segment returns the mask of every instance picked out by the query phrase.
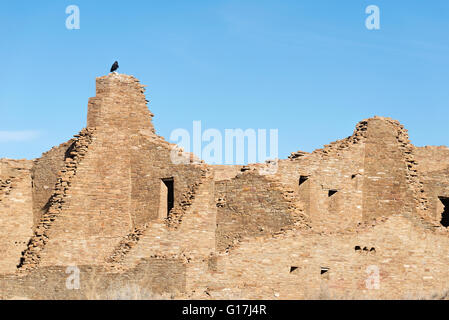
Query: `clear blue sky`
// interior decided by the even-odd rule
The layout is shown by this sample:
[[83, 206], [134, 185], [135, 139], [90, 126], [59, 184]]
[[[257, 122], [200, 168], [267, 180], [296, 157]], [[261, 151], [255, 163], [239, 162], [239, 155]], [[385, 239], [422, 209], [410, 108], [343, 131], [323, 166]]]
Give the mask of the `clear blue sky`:
[[[324, 0], [266, 1], [262, 0], [166, 1], [74, 1], [1, 1], [0, 8], [1, 69], [0, 79], [0, 157], [33, 158], [52, 147], [69, 139], [86, 125], [87, 99], [95, 94], [95, 77], [107, 74], [114, 59], [120, 62], [119, 72], [134, 75], [148, 86], [147, 96], [151, 101], [149, 108], [155, 115], [154, 122], [158, 133], [167, 139], [174, 128], [185, 128], [191, 131], [193, 120], [201, 120], [204, 128], [216, 128], [224, 132], [225, 128], [279, 129], [279, 154], [282, 159], [297, 150], [311, 151], [329, 142], [351, 135], [357, 121], [376, 115], [389, 116], [399, 120], [408, 128], [413, 143], [417, 145], [447, 145], [449, 141], [449, 0], [398, 0], [346, 1]], [[372, 3], [380, 8], [381, 30], [370, 31], [365, 28], [365, 8]], [[65, 8], [73, 3], [80, 8], [80, 30], [67, 30]]]

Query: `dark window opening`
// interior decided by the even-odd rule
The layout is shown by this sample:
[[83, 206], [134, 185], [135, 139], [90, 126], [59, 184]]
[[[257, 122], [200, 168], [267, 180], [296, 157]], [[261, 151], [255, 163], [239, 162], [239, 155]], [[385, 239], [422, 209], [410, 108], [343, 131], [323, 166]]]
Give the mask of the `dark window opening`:
[[367, 253], [374, 254], [376, 253], [376, 249], [373, 247], [369, 248], [364, 246], [362, 250], [361, 246], [355, 246], [355, 248], [354, 248], [356, 252], [360, 253], [362, 252], [366, 254]]
[[301, 185], [309, 179], [309, 177], [307, 176], [300, 176], [299, 181], [299, 185]]
[[329, 190], [328, 193], [328, 197], [330, 197], [337, 193], [339, 191], [337, 190]]
[[354, 179], [356, 176], [356, 174], [352, 174], [351, 179]]
[[290, 269], [290, 273], [291, 273], [297, 269], [299, 268], [296, 266], [291, 266]]
[[329, 270], [329, 268], [325, 267], [321, 267], [321, 271], [320, 274], [322, 275], [328, 272]]
[[441, 219], [440, 223], [445, 227], [448, 227], [449, 225], [449, 198], [447, 197], [438, 197], [444, 206], [444, 210], [441, 214]]
[[174, 206], [174, 179], [172, 178], [165, 178], [167, 179], [162, 179], [163, 182], [167, 188], [167, 217]]

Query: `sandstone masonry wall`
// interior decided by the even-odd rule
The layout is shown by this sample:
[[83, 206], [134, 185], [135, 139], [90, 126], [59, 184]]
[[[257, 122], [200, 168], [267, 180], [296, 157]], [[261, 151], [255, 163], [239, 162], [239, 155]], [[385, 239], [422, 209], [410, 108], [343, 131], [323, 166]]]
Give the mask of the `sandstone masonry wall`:
[[[114, 250], [132, 234], [145, 227], [152, 221], [164, 221], [168, 217], [175, 227], [181, 220], [195, 193], [197, 183], [206, 172], [203, 164], [172, 164], [171, 153], [173, 146], [155, 134], [151, 121], [152, 114], [147, 109], [143, 86], [134, 77], [122, 75], [111, 74], [97, 79], [96, 97], [90, 99], [88, 107], [88, 127], [74, 141], [79, 144], [65, 155], [65, 167], [58, 173], [57, 184], [50, 201], [50, 207], [43, 215], [33, 238], [24, 254], [20, 269], [32, 269], [39, 265], [44, 266], [76, 264], [103, 264], [113, 254]], [[163, 178], [172, 178], [174, 186], [174, 207], [169, 217], [160, 206]], [[48, 162], [52, 155], [45, 155], [41, 162]]]
[[[264, 164], [237, 166], [207, 165], [156, 134], [142, 84], [134, 77], [112, 73], [96, 80], [96, 95], [88, 103], [87, 127], [71, 139], [33, 161], [0, 159], [0, 248], [3, 258], [0, 264], [0, 297], [8, 299], [14, 298], [97, 299], [132, 298], [263, 299], [378, 298], [396, 299], [446, 296], [449, 288], [447, 267], [449, 254], [449, 149], [445, 147], [416, 147], [412, 145], [403, 126], [391, 118], [375, 117], [359, 122], [351, 136], [331, 143], [311, 153], [295, 152], [286, 160], [273, 159]], [[68, 269], [77, 266], [81, 272], [81, 288], [73, 290], [67, 287]], [[373, 276], [378, 276], [379, 284], [372, 284]]]
[[24, 160], [8, 160], [2, 159], [0, 162], [0, 252], [1, 256], [0, 265], [0, 269], [2, 273], [14, 273], [20, 261], [21, 253], [26, 247], [28, 241], [32, 234], [33, 222], [32, 180], [30, 171], [32, 167], [32, 161]]
[[31, 172], [31, 176], [33, 183], [33, 211], [34, 215], [33, 222], [35, 228], [38, 224], [43, 214], [48, 208], [48, 202], [54, 190], [54, 188], [57, 182], [59, 171], [65, 166], [66, 153], [70, 151], [69, 148], [73, 145], [74, 141], [73, 139], [44, 153], [40, 158], [35, 160]]

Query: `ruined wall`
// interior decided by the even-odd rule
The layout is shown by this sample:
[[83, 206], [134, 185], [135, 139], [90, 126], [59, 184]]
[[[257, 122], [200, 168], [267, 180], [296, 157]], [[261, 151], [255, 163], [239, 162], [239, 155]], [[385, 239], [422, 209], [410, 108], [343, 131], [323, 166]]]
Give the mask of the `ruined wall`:
[[0, 260], [0, 269], [1, 273], [13, 273], [20, 261], [21, 253], [26, 247], [28, 241], [32, 234], [33, 222], [32, 182], [30, 171], [32, 167], [32, 161], [24, 160], [12, 160], [0, 159], [0, 253], [2, 258]]
[[336, 236], [293, 230], [275, 235], [266, 235], [244, 239], [239, 246], [206, 261], [195, 259], [188, 261], [180, 258], [154, 257], [141, 260], [139, 264], [123, 272], [115, 272], [99, 267], [81, 266], [80, 290], [67, 290], [66, 282], [70, 274], [65, 267], [44, 267], [23, 276], [0, 276], [0, 287], [2, 298], [63, 299], [98, 299], [137, 298], [150, 299], [173, 298], [218, 299], [405, 299], [428, 298], [448, 291], [448, 283], [441, 280], [449, 277], [447, 267], [449, 252], [449, 245], [446, 230], [432, 232], [419, 229], [407, 219], [398, 215], [394, 215], [375, 225], [359, 229], [355, 232], [342, 233]]
[[[144, 86], [140, 84], [138, 80], [132, 76], [118, 75], [111, 74], [97, 79], [97, 96], [89, 100], [88, 127], [96, 127], [98, 134], [103, 134], [102, 145], [106, 150], [110, 150], [119, 156], [126, 157], [124, 171], [129, 170], [127, 179], [130, 189], [130, 198], [131, 204], [130, 215], [133, 227], [138, 227], [150, 220], [167, 217], [160, 212], [160, 203], [161, 179], [168, 178], [174, 178], [174, 198], [180, 200], [183, 195], [205, 173], [200, 164], [196, 165], [190, 163], [172, 163], [171, 154], [174, 146], [156, 134], [151, 119], [153, 115], [148, 109], [144, 92]], [[106, 140], [110, 140], [111, 145], [105, 146]], [[105, 162], [109, 161], [115, 156], [111, 155]]]
[[424, 187], [428, 196], [428, 211], [435, 221], [447, 227], [449, 226], [449, 200], [449, 166], [448, 168], [436, 171], [432, 171], [428, 173], [422, 178]]
[[[135, 266], [140, 259], [151, 256], [165, 258], [181, 257], [187, 262], [194, 258], [197, 259], [207, 259], [210, 255], [215, 253], [215, 244], [216, 214], [217, 210], [214, 199], [214, 181], [212, 175], [207, 175], [200, 180], [200, 185], [195, 193], [191, 204], [186, 210], [181, 220], [177, 221], [176, 225], [170, 223], [166, 220], [153, 221], [146, 226], [140, 233], [138, 237], [126, 242], [121, 246], [117, 247], [109, 262], [117, 263], [128, 268]], [[161, 283], [165, 280], [160, 279]]]
[[89, 101], [88, 128], [77, 140], [81, 143], [65, 159], [65, 166], [58, 178], [59, 184], [54, 191], [52, 205], [41, 221], [41, 225], [24, 256], [24, 267], [32, 268], [38, 265], [98, 264], [113, 250], [114, 246], [132, 227], [130, 208], [131, 199], [130, 140], [129, 124], [134, 123], [131, 114], [131, 108], [142, 101], [135, 96], [142, 90], [132, 77], [97, 78], [97, 96]]
[[[428, 196], [429, 203], [428, 204], [430, 213], [434, 219], [441, 223], [444, 218], [442, 213], [449, 211], [449, 207], [446, 199], [449, 199], [449, 148], [445, 147], [435, 147], [425, 146], [427, 147], [415, 148], [415, 155], [423, 184]], [[443, 222], [448, 227], [448, 221]], [[444, 204], [443, 202], [446, 202], [446, 209]]]
[[448, 167], [449, 167], [449, 148], [445, 146], [426, 146], [424, 147], [416, 147], [414, 151], [415, 157], [419, 164], [419, 169], [422, 174], [425, 175], [429, 172], [435, 171], [439, 171]]
[[[42, 256], [47, 253], [48, 245], [50, 241], [66, 240], [64, 236], [69, 238], [75, 236], [69, 233], [69, 229], [82, 230], [80, 236], [84, 236], [88, 230], [81, 228], [82, 223], [86, 224], [88, 221], [77, 220], [67, 224], [63, 230], [64, 234], [58, 240], [58, 230], [60, 233], [61, 223], [61, 218], [63, 223], [68, 218], [64, 214], [71, 208], [70, 204], [73, 194], [73, 186], [79, 178], [77, 171], [86, 155], [88, 146], [92, 141], [92, 136], [93, 130], [83, 129], [76, 137], [72, 145], [65, 154], [64, 164], [63, 168], [59, 171], [57, 180], [47, 206], [34, 230], [34, 234], [29, 241], [26, 250], [24, 250], [19, 267], [21, 271], [35, 268], [40, 264]], [[56, 254], [54, 254], [54, 259], [67, 259], [71, 260], [71, 256], [67, 254], [60, 257]], [[86, 240], [84, 239], [79, 241], [84, 245]], [[62, 247], [60, 252], [69, 249]], [[76, 248], [74, 252], [76, 255]]]
[[210, 167], [214, 172], [214, 178], [216, 181], [227, 180], [234, 178], [236, 175], [240, 173], [243, 166], [241, 165], [210, 165]]
[[282, 186], [255, 171], [250, 171], [237, 175], [234, 179], [217, 181], [215, 186], [217, 203], [217, 221], [216, 238], [218, 251], [223, 251], [235, 245], [244, 238], [251, 237], [262, 234], [278, 232], [283, 228], [287, 228], [293, 225], [297, 222], [306, 220], [301, 212], [300, 208], [292, 208], [288, 196]]
[[364, 150], [364, 145], [358, 145], [348, 150], [342, 150], [333, 156], [311, 155], [296, 163], [280, 162], [280, 179], [294, 191], [296, 197], [303, 203], [305, 212], [310, 218], [314, 228], [328, 232], [356, 226], [362, 219], [362, 193], [363, 165], [362, 158]]
[[33, 224], [35, 228], [38, 224], [43, 214], [48, 208], [48, 202], [54, 190], [55, 184], [56, 186], [59, 171], [64, 167], [65, 163], [66, 154], [74, 141], [72, 140], [51, 149], [47, 152], [43, 153], [41, 157], [35, 160], [32, 167], [31, 174], [33, 190]]
[[397, 128], [392, 124], [381, 119], [374, 119], [369, 122], [366, 141], [364, 165], [365, 165], [363, 188], [363, 216], [364, 220], [369, 220], [390, 213], [402, 213], [407, 202], [411, 202], [411, 197], [407, 194], [406, 175], [406, 168], [404, 156], [397, 139]]
[[37, 230], [25, 252], [21, 268], [32, 269], [39, 265], [43, 266], [77, 264], [101, 264], [110, 257], [119, 243], [135, 230], [143, 227], [151, 221], [167, 219], [167, 212], [162, 212], [160, 203], [162, 178], [173, 178], [175, 204], [172, 221], [180, 220], [194, 193], [197, 183], [205, 173], [204, 164], [173, 164], [170, 157], [172, 146], [155, 134], [151, 119], [152, 115], [147, 107], [143, 86], [132, 76], [112, 74], [97, 79], [96, 97], [90, 99], [88, 107], [88, 127], [72, 140], [78, 145], [65, 153], [64, 167], [58, 174], [57, 182], [47, 210], [40, 219]]
[[175, 206], [174, 210], [178, 214], [182, 214], [183, 206], [189, 204], [190, 200], [187, 194], [189, 190], [194, 194], [195, 183], [198, 182], [205, 173], [205, 166], [200, 164], [195, 164], [173, 163], [170, 155], [172, 150], [172, 145], [158, 137], [150, 139], [144, 136], [140, 138], [139, 145], [132, 153], [131, 161], [132, 179], [132, 205], [137, 227], [147, 221], [167, 218], [166, 207], [161, 199], [161, 193], [164, 187], [162, 179], [173, 179]]
[[[78, 270], [68, 267], [55, 266], [51, 267], [43, 267], [26, 274], [18, 275], [0, 275], [0, 299], [31, 299], [35, 300], [46, 299], [71, 299], [75, 300], [82, 299], [107, 299], [118, 300], [151, 299], [172, 299], [177, 297], [186, 289], [186, 268], [184, 262], [178, 259], [167, 259], [150, 258], [140, 261], [138, 265], [122, 273], [114, 273], [110, 269], [99, 266], [77, 266]], [[73, 282], [75, 274], [79, 274], [79, 282]], [[160, 279], [164, 279], [163, 283]]]
[[[407, 131], [396, 121], [388, 118], [376, 117], [359, 122], [351, 136], [334, 142], [310, 153], [296, 151], [288, 159], [242, 166], [210, 166], [179, 150], [155, 133], [143, 87], [135, 77], [113, 73], [96, 79], [96, 95], [88, 103], [87, 127], [69, 141], [49, 151], [33, 162], [0, 160], [0, 248], [3, 258], [0, 265], [0, 288], [2, 297], [51, 298], [62, 299], [130, 297], [134, 292], [141, 298], [244, 298], [248, 299], [391, 298], [423, 297], [448, 290], [447, 280], [449, 207], [449, 149], [444, 147], [415, 148], [409, 141]], [[81, 290], [69, 290], [66, 286], [68, 265], [77, 265], [81, 270]], [[369, 288], [366, 282], [373, 270], [379, 270], [380, 288]]]
[[[440, 234], [418, 228], [408, 219], [395, 215], [378, 224], [351, 232], [341, 233], [337, 236], [308, 232], [289, 231], [282, 234], [246, 239], [237, 247], [232, 249], [229, 253], [220, 255], [217, 264], [217, 271], [211, 276], [203, 275], [210, 280], [207, 286], [207, 295], [203, 292], [197, 294], [194, 298], [213, 299], [389, 299], [429, 298], [435, 293], [448, 291], [448, 283], [442, 280], [449, 276], [446, 266], [448, 262], [449, 245], [446, 231]], [[376, 270], [379, 271], [379, 286], [369, 280], [376, 279]]]
[[[161, 265], [174, 260], [182, 263], [179, 267], [184, 273], [184, 278], [171, 279], [168, 283], [166, 277], [154, 276], [152, 284], [153, 291], [174, 294], [183, 294], [179, 297], [184, 297], [186, 292], [194, 291], [200, 281], [205, 280], [200, 270], [201, 266], [207, 265], [209, 260], [213, 259], [216, 250], [215, 245], [216, 213], [217, 209], [214, 198], [214, 176], [209, 173], [200, 179], [198, 187], [193, 195], [191, 203], [185, 211], [181, 219], [177, 220], [175, 224], [166, 219], [153, 221], [142, 227], [135, 230], [122, 240], [111, 255], [107, 262], [111, 269], [127, 273], [149, 257], [160, 260]], [[176, 291], [166, 285], [172, 282], [176, 283]]]
[[358, 123], [352, 136], [330, 144], [309, 154], [297, 152], [286, 160], [280, 160], [278, 170], [275, 176], [287, 186], [294, 191], [294, 196], [302, 202], [305, 214], [309, 215], [315, 229], [330, 232], [356, 227], [360, 223], [365, 223], [378, 217], [396, 213], [406, 213], [410, 218], [423, 219], [428, 218], [428, 196], [424, 189], [423, 175], [418, 175], [417, 162], [414, 157], [415, 148], [409, 143], [407, 131], [397, 121], [387, 118], [375, 117]]
[[362, 196], [365, 146], [366, 122], [359, 122], [352, 136], [332, 143], [309, 154], [296, 151], [289, 159], [278, 161], [278, 170], [273, 176], [291, 191], [293, 197], [301, 203], [305, 214], [311, 219], [314, 230], [326, 232], [333, 232], [349, 228], [353, 228], [362, 221], [363, 208], [362, 203]]

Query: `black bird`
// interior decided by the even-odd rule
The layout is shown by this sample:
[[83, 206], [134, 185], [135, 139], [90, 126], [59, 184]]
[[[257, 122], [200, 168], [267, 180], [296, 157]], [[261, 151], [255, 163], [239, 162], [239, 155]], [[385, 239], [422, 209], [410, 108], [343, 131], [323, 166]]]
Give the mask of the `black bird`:
[[112, 66], [110, 72], [112, 72], [116, 71], [119, 67], [118, 63], [119, 62], [115, 61]]

